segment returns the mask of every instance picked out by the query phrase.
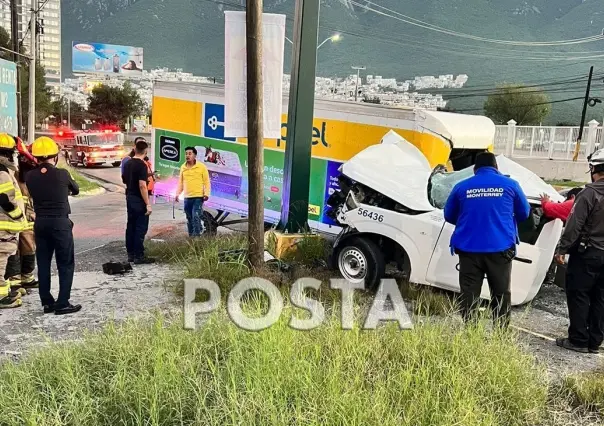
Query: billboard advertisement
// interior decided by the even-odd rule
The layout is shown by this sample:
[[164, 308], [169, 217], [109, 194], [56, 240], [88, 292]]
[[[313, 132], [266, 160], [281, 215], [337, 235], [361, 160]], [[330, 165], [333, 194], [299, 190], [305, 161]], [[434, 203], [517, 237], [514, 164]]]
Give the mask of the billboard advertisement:
[[17, 109], [16, 93], [17, 91], [17, 75], [16, 64], [12, 62], [0, 59], [0, 133], [7, 133], [13, 136], [18, 136]]
[[[225, 11], [225, 20], [225, 135], [231, 137], [247, 137], [247, 78], [246, 29], [246, 11]], [[263, 25], [263, 47], [262, 60], [264, 95], [263, 101], [264, 115], [264, 137], [269, 138], [279, 138], [281, 131], [282, 97], [284, 54], [286, 15], [264, 13], [262, 17]]]
[[[249, 193], [248, 178], [248, 157], [247, 140], [242, 138], [232, 138], [225, 135], [225, 106], [223, 102], [200, 102], [154, 97], [153, 103], [154, 137], [154, 149], [151, 155], [155, 170], [161, 177], [155, 186], [155, 195], [174, 197], [180, 169], [185, 161], [185, 151], [187, 147], [196, 147], [198, 161], [207, 167], [211, 181], [211, 197], [204, 205], [209, 208], [226, 211], [244, 216], [248, 214]], [[339, 189], [339, 168], [343, 163], [366, 147], [378, 142], [389, 129], [379, 126], [363, 126], [342, 121], [315, 117], [313, 127], [312, 153], [309, 199], [309, 226], [327, 233], [337, 234], [341, 228], [329, 217], [326, 202], [333, 193]], [[280, 217], [284, 175], [285, 149], [287, 138], [287, 113], [281, 116], [281, 133], [279, 139], [265, 139], [264, 155], [264, 213], [266, 222], [277, 223]]]
[[143, 48], [97, 43], [87, 43], [73, 42], [72, 49], [72, 71], [75, 73], [88, 73], [122, 75], [141, 75], [143, 68]]

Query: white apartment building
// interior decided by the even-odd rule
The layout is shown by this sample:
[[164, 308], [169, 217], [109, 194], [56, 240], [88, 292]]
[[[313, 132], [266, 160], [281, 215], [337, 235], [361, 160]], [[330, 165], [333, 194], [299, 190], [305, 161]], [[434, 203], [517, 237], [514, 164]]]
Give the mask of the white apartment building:
[[[57, 94], [60, 88], [61, 76], [61, 11], [60, 0], [36, 0], [38, 7], [43, 6], [38, 16], [40, 28], [37, 38], [37, 49], [36, 53], [41, 65], [45, 67], [47, 84]], [[29, 30], [31, 4], [31, 0], [17, 0], [18, 23], [19, 29], [19, 39], [23, 41], [23, 45], [27, 51], [30, 51], [31, 37]], [[10, 0], [0, 1], [0, 24], [10, 35], [11, 31], [11, 19]]]
[[46, 72], [46, 80], [48, 85], [55, 93], [59, 93], [62, 73], [61, 66], [61, 0], [48, 0], [40, 12], [39, 19], [44, 28], [38, 36], [38, 57]]

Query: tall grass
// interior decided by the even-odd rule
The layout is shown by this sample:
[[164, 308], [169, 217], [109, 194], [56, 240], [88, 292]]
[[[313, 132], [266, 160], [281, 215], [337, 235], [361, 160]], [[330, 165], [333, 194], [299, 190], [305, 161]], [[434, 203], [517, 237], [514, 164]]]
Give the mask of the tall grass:
[[592, 410], [597, 411], [604, 415], [604, 371], [597, 371], [599, 372], [582, 373], [584, 374], [570, 376], [565, 378], [563, 383], [565, 388], [570, 392], [576, 403]]
[[87, 336], [82, 344], [55, 344], [41, 352], [34, 353], [18, 364], [6, 363], [0, 367], [0, 391], [3, 396], [0, 424], [57, 426], [138, 425], [412, 425], [514, 425], [533, 424], [541, 418], [547, 397], [547, 386], [541, 381], [542, 373], [531, 358], [519, 350], [513, 337], [507, 334], [489, 334], [482, 328], [456, 329], [443, 324], [424, 324], [403, 333], [393, 326], [380, 327], [377, 331], [341, 331], [338, 320], [332, 317], [322, 326], [310, 332], [295, 331], [286, 326], [291, 313], [284, 311], [280, 321], [269, 329], [254, 334], [239, 330], [219, 312], [198, 331], [184, 331], [177, 321], [170, 325], [159, 315], [152, 324], [132, 321], [118, 327], [110, 324], [101, 334]]

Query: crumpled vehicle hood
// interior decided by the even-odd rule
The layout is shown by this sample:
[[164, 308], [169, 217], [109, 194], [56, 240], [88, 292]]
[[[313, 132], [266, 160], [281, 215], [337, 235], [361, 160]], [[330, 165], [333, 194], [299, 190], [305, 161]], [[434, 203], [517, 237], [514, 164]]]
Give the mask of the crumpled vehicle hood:
[[[391, 130], [382, 138], [381, 143], [369, 147], [357, 154], [341, 166], [340, 172], [349, 178], [385, 195], [395, 201], [411, 209], [418, 211], [430, 211], [436, 208], [431, 201], [428, 188], [432, 174], [440, 173], [432, 169], [425, 155], [415, 146], [395, 132]], [[534, 173], [502, 155], [498, 155], [497, 159], [500, 172], [518, 181], [530, 202], [535, 203], [539, 201], [541, 194], [547, 194], [555, 202], [564, 201], [564, 197]], [[451, 177], [448, 181], [459, 181], [473, 175], [471, 168], [445, 174]], [[430, 193], [435, 192], [436, 180]]]

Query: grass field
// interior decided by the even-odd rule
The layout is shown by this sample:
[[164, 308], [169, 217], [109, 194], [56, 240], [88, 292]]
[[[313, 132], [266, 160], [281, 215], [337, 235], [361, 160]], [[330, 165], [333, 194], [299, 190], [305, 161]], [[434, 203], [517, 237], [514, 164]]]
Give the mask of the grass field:
[[74, 180], [78, 184], [81, 193], [91, 191], [100, 188], [100, 185], [86, 178], [78, 172], [75, 168], [68, 165], [63, 161], [59, 161], [58, 167], [68, 170]]
[[399, 425], [428, 426], [462, 424], [466, 426], [535, 424], [541, 417], [547, 403], [547, 385], [542, 381], [543, 373], [530, 357], [519, 350], [512, 335], [491, 333], [482, 328], [463, 329], [435, 323], [419, 324], [414, 330], [402, 331], [390, 324], [375, 331], [341, 330], [338, 318], [330, 317], [321, 327], [309, 332], [296, 331], [287, 326], [291, 311], [285, 309], [277, 325], [261, 332], [253, 333], [239, 330], [222, 313], [214, 314], [199, 331], [185, 331], [178, 320], [169, 326], [160, 315], [153, 324], [132, 322], [120, 327], [110, 325], [102, 334], [88, 336], [82, 344], [55, 345], [16, 364], [8, 363], [0, 367], [0, 391], [4, 396], [4, 408], [0, 412], [0, 423], [4, 425], [215, 425]]

